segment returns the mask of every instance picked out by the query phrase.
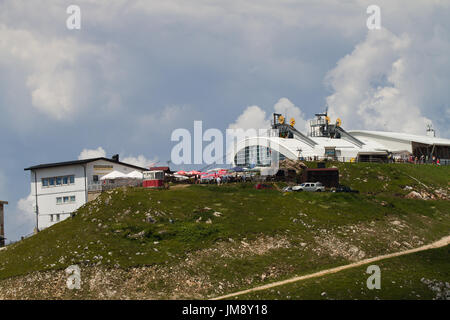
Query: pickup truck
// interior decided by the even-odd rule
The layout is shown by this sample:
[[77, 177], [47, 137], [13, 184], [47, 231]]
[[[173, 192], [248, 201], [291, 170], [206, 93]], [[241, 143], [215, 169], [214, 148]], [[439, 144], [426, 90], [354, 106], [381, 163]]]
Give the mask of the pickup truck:
[[306, 182], [299, 185], [291, 187], [293, 191], [302, 191], [317, 192], [321, 192], [325, 191], [325, 188], [322, 183], [318, 182]]

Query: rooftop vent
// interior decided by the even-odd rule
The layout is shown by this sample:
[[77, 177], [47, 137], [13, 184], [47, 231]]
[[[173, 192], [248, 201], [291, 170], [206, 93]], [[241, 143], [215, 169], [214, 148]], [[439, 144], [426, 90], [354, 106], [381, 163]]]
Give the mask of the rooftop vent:
[[120, 155], [116, 154], [112, 156], [112, 160], [116, 162], [119, 162], [119, 156]]

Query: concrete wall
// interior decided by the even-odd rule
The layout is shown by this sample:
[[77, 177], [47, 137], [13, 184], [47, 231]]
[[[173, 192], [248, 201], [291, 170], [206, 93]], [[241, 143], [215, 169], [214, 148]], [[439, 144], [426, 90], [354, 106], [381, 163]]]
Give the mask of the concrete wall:
[[5, 241], [3, 240], [5, 235], [4, 224], [4, 202], [3, 204], [0, 200], [0, 247], [2, 247], [5, 245]]

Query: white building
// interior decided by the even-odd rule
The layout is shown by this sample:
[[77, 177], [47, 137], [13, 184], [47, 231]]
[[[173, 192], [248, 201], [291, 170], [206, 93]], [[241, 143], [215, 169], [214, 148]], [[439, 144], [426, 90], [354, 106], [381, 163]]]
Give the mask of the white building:
[[300, 139], [295, 138], [265, 137], [250, 137], [240, 141], [237, 145], [237, 153], [234, 160], [234, 165], [241, 166], [247, 166], [253, 164], [257, 166], [269, 166], [274, 152], [278, 152], [279, 161], [286, 158], [294, 160], [321, 160], [326, 158], [345, 162], [354, 161], [361, 159], [386, 159], [388, 154], [386, 148], [382, 145], [374, 142], [366, 143], [362, 146], [356, 145], [348, 140], [327, 138], [325, 137], [320, 138], [316, 137], [310, 139], [314, 144], [307, 143]]
[[437, 138], [430, 136], [420, 136], [400, 133], [369, 131], [345, 131], [341, 126], [341, 122], [338, 118], [335, 124], [331, 124], [327, 113], [316, 114], [316, 119], [310, 122], [311, 130], [307, 136], [294, 128], [295, 120], [291, 119], [290, 124], [285, 123], [285, 119], [279, 114], [274, 114], [274, 119], [272, 123], [272, 129], [277, 129], [264, 136], [251, 136], [240, 140], [234, 148], [233, 155], [233, 163], [237, 166], [270, 166], [274, 159], [282, 160], [286, 158], [294, 160], [316, 160], [329, 159], [347, 162], [354, 161], [386, 162], [388, 158], [397, 154], [416, 156], [420, 159], [421, 155], [430, 159], [434, 156], [440, 159], [443, 164], [448, 162], [450, 158], [450, 140]]
[[118, 155], [110, 159], [102, 157], [97, 158], [55, 163], [37, 165], [24, 169], [31, 171], [31, 191], [34, 201], [34, 209], [36, 213], [36, 221], [37, 229], [41, 230], [67, 218], [80, 207], [89, 201], [89, 191], [99, 185], [101, 177], [113, 171], [117, 171], [126, 174], [136, 170], [142, 172], [149, 169], [121, 162], [119, 160]]
[[437, 138], [433, 136], [423, 136], [403, 133], [391, 132], [357, 130], [348, 131], [355, 137], [363, 141], [371, 141], [382, 145], [393, 154], [407, 154], [420, 158], [422, 155], [431, 159], [433, 156], [440, 159], [441, 163], [448, 163], [450, 160], [450, 139]]

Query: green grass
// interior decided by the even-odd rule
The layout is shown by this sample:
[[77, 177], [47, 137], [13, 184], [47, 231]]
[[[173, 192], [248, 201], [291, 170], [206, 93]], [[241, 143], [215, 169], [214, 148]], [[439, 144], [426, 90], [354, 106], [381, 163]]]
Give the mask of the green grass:
[[[450, 167], [364, 164], [353, 164], [335, 164], [341, 169], [341, 182], [361, 191], [361, 194], [307, 193], [282, 193], [276, 190], [255, 190], [252, 184], [233, 184], [220, 186], [200, 185], [168, 190], [156, 190], [139, 188], [117, 189], [80, 208], [75, 216], [44, 230], [37, 235], [14, 244], [0, 252], [0, 280], [23, 276], [35, 271], [59, 271], [74, 263], [86, 268], [96, 267], [125, 270], [139, 266], [151, 266], [165, 272], [174, 270], [193, 279], [201, 278], [205, 285], [197, 291], [195, 297], [213, 296], [348, 263], [352, 259], [342, 253], [336, 255], [326, 244], [343, 243], [343, 253], [351, 246], [356, 246], [368, 257], [396, 251], [436, 240], [448, 234], [450, 227], [450, 201], [438, 200], [424, 201], [404, 198], [406, 184], [417, 189], [423, 188], [411, 176], [432, 188], [448, 189]], [[147, 294], [157, 292], [160, 298], [175, 297], [176, 275], [145, 284], [142, 290]], [[254, 247], [278, 242], [289, 244], [258, 251], [250, 251]], [[192, 298], [192, 293], [186, 291], [181, 297]], [[401, 227], [393, 226], [392, 221], [401, 221]], [[152, 222], [146, 222], [146, 214], [151, 214]], [[185, 259], [195, 261], [190, 265]], [[381, 181], [388, 181], [388, 187]]]
[[410, 191], [404, 190], [404, 186], [410, 186], [417, 190], [426, 190], [426, 188], [411, 177], [415, 178], [432, 189], [445, 188], [449, 188], [450, 166], [444, 166], [442, 167], [434, 165], [395, 164], [357, 163], [350, 165], [343, 163], [333, 163], [340, 169], [341, 183], [350, 185], [362, 192], [377, 194], [396, 195], [405, 195]]
[[236, 299], [356, 299], [444, 299], [450, 296], [450, 246], [430, 250], [384, 260], [375, 263], [380, 269], [380, 289], [368, 289], [366, 282], [370, 274], [366, 273], [367, 269], [370, 264], [342, 271], [337, 273], [293, 283], [236, 297]]

